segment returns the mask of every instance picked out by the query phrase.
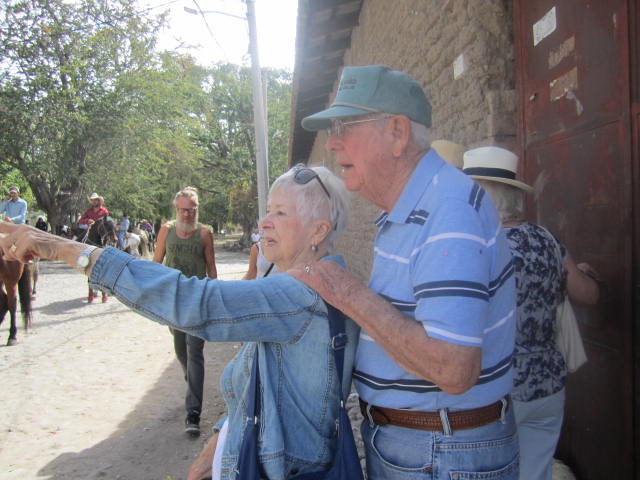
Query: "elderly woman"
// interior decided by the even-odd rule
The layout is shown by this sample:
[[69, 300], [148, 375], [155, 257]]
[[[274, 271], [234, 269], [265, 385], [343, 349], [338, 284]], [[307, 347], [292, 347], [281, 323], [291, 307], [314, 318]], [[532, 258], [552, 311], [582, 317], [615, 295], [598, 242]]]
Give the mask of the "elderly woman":
[[[50, 235], [31, 227], [3, 224], [0, 231], [5, 234], [0, 243], [6, 258], [27, 261], [35, 256], [65, 261], [88, 275], [91, 283], [105, 288], [130, 308], [155, 321], [211, 341], [244, 341], [241, 350], [226, 368], [221, 378], [222, 390], [228, 409], [226, 441], [216, 449], [220, 457], [219, 470], [213, 473], [221, 478], [235, 478], [246, 413], [252, 359], [258, 351], [261, 391], [261, 425], [259, 437], [259, 461], [265, 478], [283, 479], [299, 474], [325, 470], [331, 465], [336, 442], [335, 427], [341, 393], [336, 376], [325, 303], [314, 291], [289, 275], [281, 274], [248, 282], [187, 278], [178, 271], [152, 262], [142, 261], [114, 248], [98, 249]], [[349, 196], [341, 180], [324, 167], [307, 168], [299, 165], [277, 179], [270, 190], [267, 215], [260, 222], [264, 255], [282, 271], [326, 258], [342, 262], [336, 255], [329, 255], [336, 239], [346, 228]], [[217, 440], [214, 436], [190, 471], [189, 480], [211, 476], [211, 463]], [[347, 319], [345, 327], [348, 339], [345, 355], [344, 386], [349, 382], [358, 333], [356, 325]]]
[[564, 245], [560, 244], [545, 228], [524, 220], [524, 194], [533, 192], [533, 188], [515, 179], [518, 159], [511, 151], [492, 146], [468, 150], [464, 155], [464, 172], [476, 180], [493, 199], [505, 228], [514, 260], [517, 290], [517, 317], [516, 346], [514, 360], [514, 387], [512, 393], [520, 447], [520, 480], [551, 480], [551, 464], [562, 426], [565, 397], [564, 387], [567, 370], [563, 356], [556, 346], [556, 309], [568, 291], [570, 300], [584, 304], [596, 304], [599, 294], [598, 283], [590, 276], [596, 273], [586, 264], [576, 265]]

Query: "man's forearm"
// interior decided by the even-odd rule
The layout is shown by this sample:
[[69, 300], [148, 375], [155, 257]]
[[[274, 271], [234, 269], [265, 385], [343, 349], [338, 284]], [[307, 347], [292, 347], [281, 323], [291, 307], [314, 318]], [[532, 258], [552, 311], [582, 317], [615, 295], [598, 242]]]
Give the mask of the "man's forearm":
[[326, 261], [314, 264], [308, 273], [304, 268], [291, 270], [287, 272], [305, 283], [315, 290], [327, 301], [358, 323], [369, 336], [374, 339], [397, 364], [413, 375], [434, 383], [447, 393], [456, 394], [463, 393], [474, 385], [479, 375], [481, 363], [481, 349], [456, 344], [429, 337], [421, 323], [403, 314], [389, 303], [335, 263]]

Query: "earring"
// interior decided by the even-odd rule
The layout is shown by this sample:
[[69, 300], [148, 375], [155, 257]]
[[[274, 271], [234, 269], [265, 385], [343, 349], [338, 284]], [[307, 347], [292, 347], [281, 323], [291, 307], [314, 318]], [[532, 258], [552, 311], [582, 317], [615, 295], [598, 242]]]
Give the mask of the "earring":
[[312, 252], [317, 252], [318, 248], [318, 246], [314, 244], [312, 244], [311, 247]]

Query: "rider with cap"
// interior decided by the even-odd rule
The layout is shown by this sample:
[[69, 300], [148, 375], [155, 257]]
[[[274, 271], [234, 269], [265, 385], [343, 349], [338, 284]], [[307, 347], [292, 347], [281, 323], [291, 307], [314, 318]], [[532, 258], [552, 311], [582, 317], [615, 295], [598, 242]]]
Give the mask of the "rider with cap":
[[0, 210], [1, 218], [5, 221], [20, 224], [26, 223], [25, 222], [27, 211], [27, 204], [25, 200], [20, 197], [20, 190], [16, 185], [9, 188], [9, 198], [0, 204]]

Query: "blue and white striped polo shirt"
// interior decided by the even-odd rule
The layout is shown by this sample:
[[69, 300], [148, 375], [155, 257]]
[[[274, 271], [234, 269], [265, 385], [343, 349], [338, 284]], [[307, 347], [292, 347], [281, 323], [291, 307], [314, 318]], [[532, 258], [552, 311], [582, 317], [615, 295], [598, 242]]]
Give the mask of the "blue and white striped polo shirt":
[[374, 262], [369, 286], [405, 314], [421, 322], [430, 337], [458, 344], [482, 348], [482, 369], [476, 385], [462, 395], [451, 395], [442, 391], [434, 384], [411, 375], [399, 366], [362, 329], [353, 378], [361, 398], [369, 403], [385, 407], [420, 410], [424, 411], [442, 408], [464, 409], [475, 408], [493, 403], [513, 389], [511, 368], [515, 334], [515, 280], [510, 250], [495, 208], [490, 198], [477, 184], [458, 169], [445, 162], [431, 149], [420, 161], [397, 203], [389, 214], [384, 213], [375, 221], [379, 229], [375, 241]]

